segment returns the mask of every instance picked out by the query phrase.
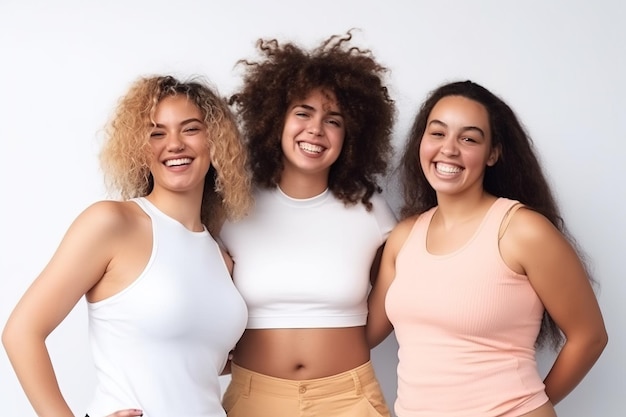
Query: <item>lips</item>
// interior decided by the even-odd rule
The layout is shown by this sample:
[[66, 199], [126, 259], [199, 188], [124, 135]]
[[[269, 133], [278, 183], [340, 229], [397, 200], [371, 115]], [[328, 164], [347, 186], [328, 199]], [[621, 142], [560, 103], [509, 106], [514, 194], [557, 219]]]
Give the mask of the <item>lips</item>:
[[170, 159], [165, 161], [164, 164], [168, 167], [179, 166], [191, 164], [192, 160], [191, 158], [177, 158], [175, 159]]
[[458, 166], [441, 162], [438, 162], [434, 164], [437, 171], [438, 172], [444, 174], [455, 174], [459, 173], [464, 169]]
[[306, 142], [299, 142], [298, 145], [300, 149], [306, 152], [315, 153], [321, 153], [324, 149], [322, 146], [313, 144]]

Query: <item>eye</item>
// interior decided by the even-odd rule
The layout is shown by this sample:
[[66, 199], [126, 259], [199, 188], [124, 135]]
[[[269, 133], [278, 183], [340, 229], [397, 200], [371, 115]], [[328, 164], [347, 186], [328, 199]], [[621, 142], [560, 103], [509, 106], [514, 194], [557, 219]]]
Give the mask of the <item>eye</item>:
[[342, 127], [342, 122], [336, 119], [329, 119], [328, 118], [327, 123], [337, 127]]
[[195, 135], [200, 133], [206, 128], [203, 124], [196, 122], [192, 123], [190, 123], [182, 127], [182, 132], [187, 135]]
[[152, 131], [150, 134], [150, 138], [154, 138], [156, 139], [161, 138], [165, 136], [165, 133], [161, 131]]
[[467, 143], [477, 143], [477, 142], [474, 138], [470, 137], [462, 137], [461, 140], [462, 142]]

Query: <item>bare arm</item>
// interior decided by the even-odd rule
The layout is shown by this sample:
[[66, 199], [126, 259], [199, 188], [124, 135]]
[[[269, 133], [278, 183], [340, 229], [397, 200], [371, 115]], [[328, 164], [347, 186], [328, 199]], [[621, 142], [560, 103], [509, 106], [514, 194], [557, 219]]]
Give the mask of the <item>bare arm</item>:
[[220, 248], [220, 251], [225, 263], [229, 273], [232, 278], [233, 273], [234, 265], [232, 258], [228, 252], [222, 248]]
[[585, 269], [576, 252], [565, 238], [546, 218], [535, 212], [527, 209], [520, 209], [514, 215], [500, 245], [506, 262], [514, 269], [522, 269], [548, 312], [565, 336], [566, 340], [545, 380], [546, 392], [552, 403], [556, 404], [564, 398], [578, 385], [598, 359], [607, 343], [608, 338], [600, 309]]
[[387, 317], [385, 307], [385, 298], [389, 287], [395, 277], [395, 263], [397, 255], [408, 235], [416, 219], [412, 218], [399, 223], [392, 231], [384, 247], [378, 271], [378, 276], [374, 283], [368, 298], [368, 318], [366, 328], [366, 335], [370, 349], [381, 343], [392, 331], [393, 327]]
[[[234, 263], [229, 253], [224, 249], [220, 246], [220, 251], [227, 267], [229, 273], [232, 277], [233, 275]], [[231, 374], [231, 364], [233, 356], [233, 351], [231, 350], [228, 355], [228, 358], [223, 370], [221, 371], [220, 375], [227, 375]]]
[[22, 297], [9, 318], [2, 334], [2, 341], [12, 365], [27, 396], [38, 416], [45, 417], [74, 417], [61, 394], [45, 342], [49, 334], [56, 328], [72, 309], [81, 297], [99, 281], [105, 272], [111, 256], [111, 245], [106, 244], [110, 240], [112, 215], [109, 204], [96, 203], [80, 214], [70, 227], [49, 263]]

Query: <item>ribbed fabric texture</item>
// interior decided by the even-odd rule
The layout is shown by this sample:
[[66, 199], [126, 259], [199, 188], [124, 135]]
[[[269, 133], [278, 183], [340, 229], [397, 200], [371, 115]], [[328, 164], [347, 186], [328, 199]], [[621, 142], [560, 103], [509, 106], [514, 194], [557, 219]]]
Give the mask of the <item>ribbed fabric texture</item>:
[[548, 400], [536, 368], [534, 344], [541, 322], [543, 307], [526, 276], [515, 273], [502, 261], [498, 245], [498, 231], [507, 211], [518, 202], [499, 198], [492, 206], [473, 236], [463, 247], [452, 253], [440, 256], [430, 254], [426, 248], [426, 235], [436, 207], [420, 216], [397, 258], [395, 278], [387, 294], [386, 308], [399, 344], [398, 393], [395, 410], [399, 417], [417, 417], [518, 416], [540, 406]]

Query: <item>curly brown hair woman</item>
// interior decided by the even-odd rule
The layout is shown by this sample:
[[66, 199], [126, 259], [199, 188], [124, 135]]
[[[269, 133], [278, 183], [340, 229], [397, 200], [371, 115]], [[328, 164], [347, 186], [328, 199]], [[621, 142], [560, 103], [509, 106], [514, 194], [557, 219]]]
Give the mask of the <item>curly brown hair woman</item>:
[[255, 207], [250, 215], [238, 222], [225, 222], [220, 236], [236, 265], [232, 279], [249, 306], [248, 327], [234, 350], [231, 382], [224, 396], [223, 403], [229, 417], [294, 416], [389, 416], [389, 411], [370, 362], [370, 349], [365, 336], [365, 325], [368, 319], [367, 299], [371, 277], [377, 274], [375, 259], [397, 219], [380, 194], [379, 177], [386, 173], [392, 148], [390, 142], [395, 109], [385, 84], [385, 69], [368, 50], [355, 46], [350, 32], [342, 36], [332, 36], [315, 49], [308, 51], [292, 43], [281, 43], [276, 40], [259, 40], [257, 46], [262, 57], [257, 61], [241, 61], [245, 69], [242, 89], [230, 99], [237, 109], [248, 150], [255, 191]]

